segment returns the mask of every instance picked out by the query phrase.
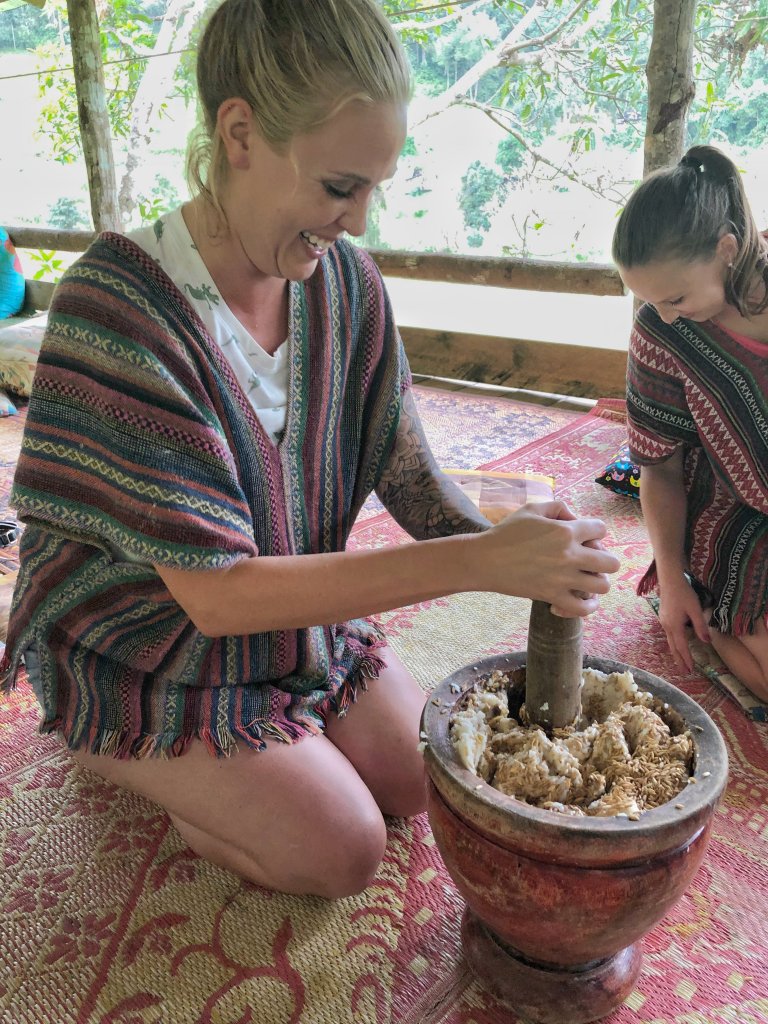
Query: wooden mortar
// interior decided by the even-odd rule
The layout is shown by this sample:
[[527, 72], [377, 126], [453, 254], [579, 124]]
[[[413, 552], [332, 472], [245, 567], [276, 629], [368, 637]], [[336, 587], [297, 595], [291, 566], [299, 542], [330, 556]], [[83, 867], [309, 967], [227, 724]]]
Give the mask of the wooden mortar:
[[[581, 660], [574, 652], [581, 635], [571, 620], [555, 621], [546, 607], [532, 609], [533, 641], [529, 652], [509, 652], [458, 670], [440, 683], [430, 696], [422, 716], [428, 784], [428, 811], [432, 831], [446, 868], [467, 903], [462, 921], [462, 941], [467, 962], [485, 988], [533, 1024], [585, 1024], [610, 1014], [631, 992], [641, 968], [642, 938], [681, 897], [704, 859], [716, 807], [728, 779], [727, 751], [718, 729], [699, 705], [665, 680], [627, 664], [586, 656], [583, 666], [607, 673], [631, 670], [638, 686], [667, 704], [676, 729], [689, 729], [694, 741], [693, 782], [672, 801], [640, 815], [639, 819], [575, 817], [541, 809], [499, 792], [461, 764], [449, 736], [450, 715], [466, 693], [496, 670], [509, 674], [510, 707], [526, 704], [545, 729], [571, 721], [577, 714], [574, 696], [581, 688]], [[570, 685], [558, 684], [551, 661], [566, 665]], [[528, 691], [527, 671], [534, 674], [533, 698]], [[579, 660], [578, 687], [574, 679]]]

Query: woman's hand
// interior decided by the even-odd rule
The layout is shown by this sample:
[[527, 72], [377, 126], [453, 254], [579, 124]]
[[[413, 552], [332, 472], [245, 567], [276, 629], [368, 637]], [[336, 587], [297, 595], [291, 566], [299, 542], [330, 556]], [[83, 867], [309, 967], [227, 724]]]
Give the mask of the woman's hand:
[[699, 639], [707, 644], [710, 640], [707, 617], [695, 592], [681, 572], [678, 579], [667, 580], [660, 589], [659, 620], [665, 632], [671, 653], [678, 667], [692, 673], [694, 666], [690, 652], [686, 630], [691, 625]]
[[482, 551], [479, 571], [484, 577], [481, 588], [543, 601], [550, 604], [554, 613], [566, 617], [586, 616], [597, 609], [600, 596], [609, 591], [608, 575], [617, 571], [621, 563], [601, 543], [607, 532], [604, 522], [596, 518], [578, 519], [562, 501], [528, 504], [474, 540], [475, 551]]

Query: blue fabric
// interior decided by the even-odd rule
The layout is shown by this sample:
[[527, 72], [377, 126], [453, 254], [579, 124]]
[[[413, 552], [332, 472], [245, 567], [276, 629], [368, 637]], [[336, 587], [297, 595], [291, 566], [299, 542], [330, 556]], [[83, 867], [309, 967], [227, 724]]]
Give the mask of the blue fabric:
[[25, 285], [24, 276], [18, 256], [7, 232], [4, 228], [0, 227], [0, 318], [6, 318], [17, 314], [21, 309], [24, 303]]

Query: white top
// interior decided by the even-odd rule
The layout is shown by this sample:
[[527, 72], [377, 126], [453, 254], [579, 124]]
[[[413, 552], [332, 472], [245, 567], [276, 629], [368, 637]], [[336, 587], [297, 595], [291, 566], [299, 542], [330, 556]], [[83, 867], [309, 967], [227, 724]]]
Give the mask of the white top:
[[272, 355], [266, 352], [226, 305], [201, 258], [184, 221], [180, 208], [164, 215], [153, 224], [128, 233], [127, 237], [147, 252], [162, 268], [192, 305], [227, 360], [261, 423], [276, 444], [285, 428], [288, 390], [290, 345], [285, 340]]

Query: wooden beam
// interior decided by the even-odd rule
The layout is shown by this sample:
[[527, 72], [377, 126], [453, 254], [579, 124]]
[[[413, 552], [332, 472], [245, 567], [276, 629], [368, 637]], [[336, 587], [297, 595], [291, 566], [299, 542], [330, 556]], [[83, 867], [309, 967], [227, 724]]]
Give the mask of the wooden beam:
[[483, 335], [474, 335], [402, 326], [401, 333], [413, 373], [587, 398], [624, 397], [627, 356], [626, 351]]
[[83, 252], [97, 236], [97, 232], [77, 230], [67, 231], [49, 228], [7, 227], [7, 231], [15, 247], [23, 249], [42, 249], [52, 251]]
[[621, 296], [626, 294], [621, 278], [613, 266], [587, 263], [571, 263], [514, 258], [484, 258], [447, 254], [426, 254], [398, 251], [369, 250], [383, 275], [413, 279], [552, 292]]
[[[620, 277], [612, 265], [553, 262], [517, 259], [487, 259], [446, 254], [425, 254], [403, 251], [387, 251], [371, 249], [370, 253], [384, 276], [460, 284], [469, 284], [552, 292], [618, 296], [626, 294]], [[60, 251], [84, 251], [97, 234], [93, 231], [61, 231], [47, 228], [7, 227], [8, 232], [17, 248], [44, 249]]]
[[97, 230], [121, 230], [121, 220], [119, 211], [115, 167], [113, 154], [101, 55], [100, 33], [95, 0], [67, 0], [67, 4], [80, 129], [80, 135], [87, 172], [93, 222]]

